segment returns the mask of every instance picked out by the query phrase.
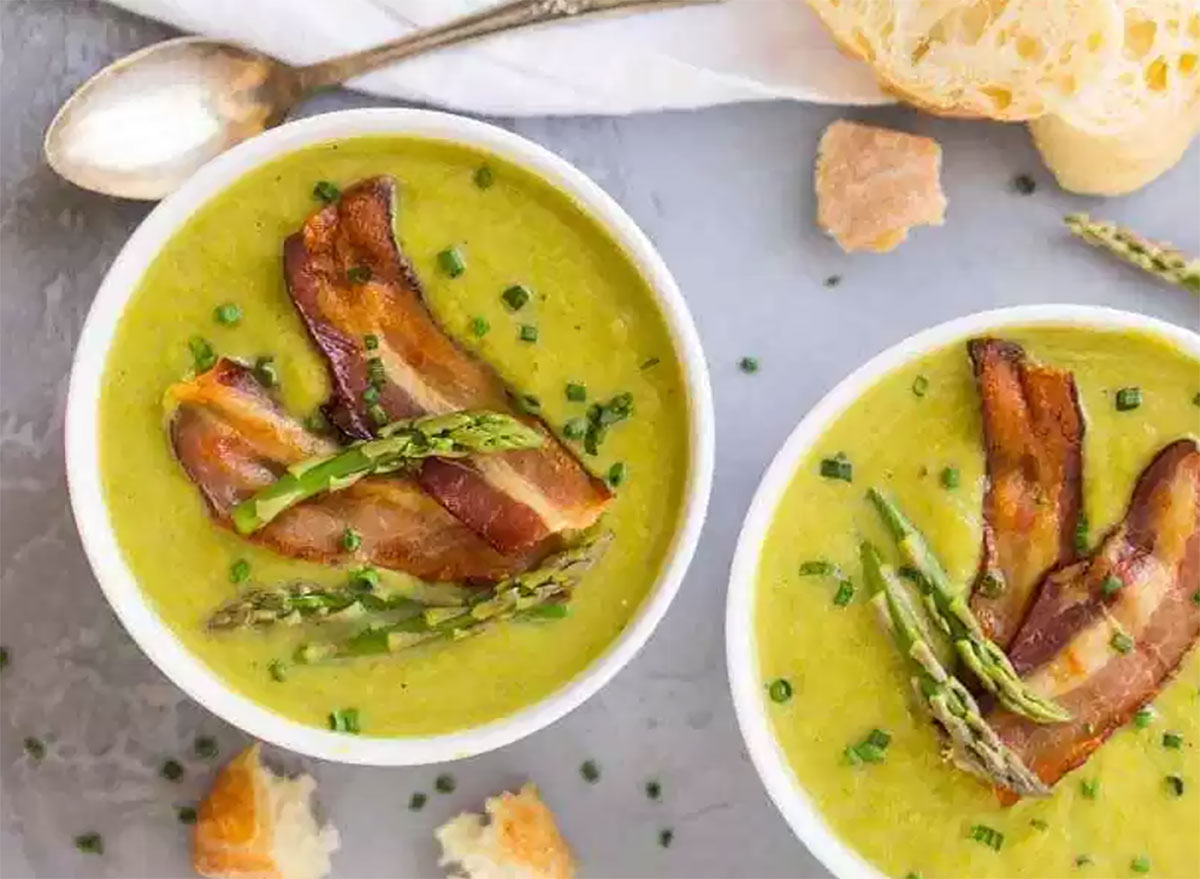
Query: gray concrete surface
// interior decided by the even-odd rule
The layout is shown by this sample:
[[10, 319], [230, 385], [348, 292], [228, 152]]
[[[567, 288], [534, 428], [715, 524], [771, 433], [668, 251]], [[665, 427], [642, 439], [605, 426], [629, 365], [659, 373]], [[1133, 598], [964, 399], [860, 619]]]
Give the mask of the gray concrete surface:
[[[690, 302], [710, 358], [718, 419], [717, 475], [711, 510], [699, 553], [677, 602], [648, 647], [607, 689], [565, 720], [515, 746], [452, 766], [459, 788], [414, 814], [405, 808], [411, 790], [430, 790], [437, 768], [383, 770], [314, 764], [325, 808], [342, 828], [344, 847], [334, 863], [337, 877], [436, 876], [432, 828], [458, 809], [477, 806], [485, 795], [531, 776], [557, 809], [588, 877], [811, 877], [824, 873], [772, 808], [745, 754], [727, 694], [722, 627], [726, 575], [740, 521], [762, 470], [793, 424], [824, 391], [864, 359], [920, 327], [987, 307], [1047, 301], [1093, 303], [1131, 309], [1200, 329], [1200, 301], [1111, 263], [1066, 237], [1058, 220], [1068, 210], [1088, 209], [1200, 251], [1200, 151], [1194, 147], [1177, 170], [1136, 196], [1105, 203], [1064, 195], [1041, 167], [1021, 128], [928, 119], [896, 107], [851, 115], [934, 135], [944, 144], [949, 213], [945, 228], [919, 231], [894, 255], [846, 257], [814, 228], [810, 170], [816, 138], [838, 109], [775, 104], [617, 119], [495, 120], [559, 152], [606, 187], [656, 241]], [[202, 792], [211, 766], [188, 756], [196, 733], [213, 734], [229, 754], [243, 736], [184, 697], [134, 647], [103, 600], [84, 559], [68, 509], [62, 458], [63, 405], [73, 344], [102, 273], [148, 207], [85, 193], [56, 178], [40, 159], [41, 136], [55, 109], [76, 85], [109, 60], [168, 35], [167, 29], [89, 2], [0, 2], [0, 200], [0, 640], [12, 655], [0, 681], [0, 876], [188, 876], [187, 833], [173, 812]], [[336, 92], [308, 103], [303, 114], [379, 102]], [[71, 837], [92, 828], [105, 834], [102, 857], [77, 854]], [[158, 778], [158, 766], [167, 756], [179, 756], [189, 771], [179, 785]], [[37, 765], [22, 753], [27, 734], [47, 739], [49, 755]], [[589, 756], [603, 768], [600, 784], [585, 785], [577, 768]], [[1033, 196], [1015, 194], [1009, 181], [1026, 171], [1039, 182]], [[663, 802], [648, 802], [641, 785], [652, 775], [663, 783]], [[761, 359], [761, 373], [746, 377], [735, 365], [747, 353]], [[669, 850], [656, 843], [662, 826], [676, 831]], [[835, 273], [843, 280], [832, 289], [821, 282]]]

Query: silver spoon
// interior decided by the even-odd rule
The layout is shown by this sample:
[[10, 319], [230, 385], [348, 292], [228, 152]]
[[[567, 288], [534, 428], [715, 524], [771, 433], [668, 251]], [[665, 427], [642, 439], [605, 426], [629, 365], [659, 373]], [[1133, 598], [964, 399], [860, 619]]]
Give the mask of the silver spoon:
[[513, 0], [373, 48], [298, 68], [244, 47], [212, 39], [187, 37], [155, 44], [112, 63], [83, 84], [60, 109], [45, 134], [44, 152], [49, 165], [60, 175], [85, 189], [127, 198], [153, 200], [164, 198], [204, 163], [238, 143], [280, 123], [294, 105], [315, 90], [331, 86], [412, 55], [507, 30], [585, 14], [631, 8], [660, 8], [715, 0]]

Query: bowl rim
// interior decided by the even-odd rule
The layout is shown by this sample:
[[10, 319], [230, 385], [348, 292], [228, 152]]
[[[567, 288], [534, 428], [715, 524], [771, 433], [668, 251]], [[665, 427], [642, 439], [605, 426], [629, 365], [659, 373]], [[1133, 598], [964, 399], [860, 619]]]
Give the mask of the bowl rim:
[[882, 873], [836, 834], [792, 770], [772, 730], [764, 688], [760, 684], [754, 620], [759, 562], [763, 543], [774, 520], [775, 511], [791, 483], [800, 462], [831, 423], [881, 378], [920, 356], [980, 332], [1015, 327], [1069, 325], [1095, 329], [1142, 330], [1158, 335], [1200, 359], [1200, 335], [1180, 326], [1139, 314], [1105, 307], [1065, 304], [1009, 306], [975, 313], [935, 325], [907, 337], [883, 350], [836, 384], [801, 418], [763, 474], [744, 520], [732, 562], [726, 608], [726, 647], [729, 683], [738, 723], [752, 762], [775, 805], [797, 837], [819, 861], [839, 879], [885, 879]]
[[[209, 162], [146, 216], [121, 249], [101, 283], [81, 331], [71, 368], [65, 419], [65, 457], [71, 508], [89, 563], [111, 607], [139, 647], [170, 680], [207, 709], [255, 737], [299, 753], [340, 762], [371, 765], [416, 765], [464, 758], [509, 744], [552, 724], [594, 694], [634, 657], [652, 634], [677, 593], [697, 545], [711, 491], [715, 444], [712, 396], [707, 366], [693, 318], [671, 273], [651, 242], [622, 208], [583, 172], [538, 144], [494, 125], [449, 113], [407, 108], [370, 108], [331, 112], [287, 123], [243, 143]], [[258, 704], [231, 687], [180, 641], [143, 593], [120, 551], [104, 498], [97, 438], [101, 383], [115, 330], [146, 269], [174, 233], [203, 205], [248, 172], [284, 154], [320, 143], [371, 135], [421, 138], [473, 147], [518, 165], [563, 192], [619, 245], [650, 287], [674, 344], [687, 392], [690, 456], [684, 499], [674, 536], [656, 581], [625, 628], [590, 664], [548, 696], [513, 713], [467, 729], [437, 735], [392, 737], [349, 736], [302, 724]]]

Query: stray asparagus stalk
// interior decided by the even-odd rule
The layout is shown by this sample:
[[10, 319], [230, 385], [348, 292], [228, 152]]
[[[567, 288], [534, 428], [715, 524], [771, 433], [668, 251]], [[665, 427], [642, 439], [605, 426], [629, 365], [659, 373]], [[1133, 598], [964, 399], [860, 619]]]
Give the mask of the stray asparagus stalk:
[[1200, 293], [1200, 259], [1190, 258], [1171, 245], [1146, 239], [1129, 230], [1110, 222], [1093, 220], [1085, 213], [1067, 215], [1063, 220], [1071, 232], [1089, 244], [1107, 250], [1123, 260], [1169, 283], [1177, 285], [1196, 293]]
[[287, 509], [319, 493], [344, 489], [365, 476], [395, 471], [414, 461], [428, 457], [458, 457], [540, 447], [544, 439], [540, 432], [507, 415], [485, 411], [465, 411], [392, 423], [380, 429], [379, 438], [356, 443], [330, 456], [308, 459], [291, 466], [284, 475], [232, 509], [231, 517], [237, 532], [246, 535], [259, 530]]
[[550, 558], [541, 567], [504, 580], [475, 600], [461, 606], [428, 608], [416, 615], [391, 624], [370, 626], [341, 641], [308, 642], [296, 651], [296, 662], [310, 665], [323, 661], [395, 653], [435, 639], [459, 639], [476, 633], [503, 620], [526, 615], [533, 619], [552, 619], [563, 615], [562, 610], [549, 610], [564, 605], [571, 598], [571, 590], [580, 577], [603, 553], [611, 539], [611, 533], [603, 533]]
[[1046, 796], [1050, 790], [999, 737], [985, 720], [974, 698], [962, 683], [948, 673], [925, 638], [924, 630], [902, 584], [893, 569], [883, 562], [875, 548], [869, 543], [862, 543], [861, 555], [865, 581], [875, 603], [881, 607], [883, 620], [900, 652], [905, 656], [912, 672], [912, 684], [916, 697], [944, 733], [947, 744], [945, 756], [957, 766], [992, 784], [1003, 786], [1021, 795]]
[[1057, 723], [1069, 720], [1071, 715], [1055, 703], [1035, 693], [1022, 681], [1002, 649], [986, 636], [968, 605], [963, 590], [956, 589], [922, 534], [894, 503], [873, 487], [868, 494], [906, 561], [920, 573], [924, 590], [946, 629], [961, 659], [1003, 706], [1038, 723]]
[[367, 589], [354, 587], [326, 588], [310, 582], [302, 581], [278, 587], [249, 590], [219, 608], [210, 616], [208, 627], [213, 630], [290, 625], [313, 621], [344, 621], [375, 613], [405, 611], [418, 614], [425, 606], [404, 595], [379, 595]]

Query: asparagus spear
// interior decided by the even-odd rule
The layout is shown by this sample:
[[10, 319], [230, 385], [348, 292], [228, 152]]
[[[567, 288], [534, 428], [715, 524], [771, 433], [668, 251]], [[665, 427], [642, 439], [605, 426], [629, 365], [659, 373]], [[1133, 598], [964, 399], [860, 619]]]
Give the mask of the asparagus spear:
[[912, 672], [912, 683], [915, 695], [943, 732], [947, 742], [945, 754], [955, 765], [993, 784], [1000, 785], [1022, 795], [1045, 796], [1050, 790], [998, 736], [984, 719], [977, 703], [963, 684], [945, 670], [926, 639], [917, 614], [894, 570], [883, 562], [874, 546], [863, 542], [861, 549], [864, 579], [899, 650], [907, 659]]
[[330, 456], [308, 459], [291, 466], [284, 475], [232, 509], [231, 517], [238, 532], [245, 535], [260, 529], [285, 510], [318, 493], [343, 489], [367, 475], [394, 471], [415, 460], [431, 456], [452, 457], [539, 447], [544, 440], [540, 432], [507, 415], [485, 411], [465, 411], [396, 422], [379, 429], [379, 438], [356, 443]]
[[1063, 220], [1071, 232], [1089, 244], [1105, 249], [1122, 259], [1165, 281], [1182, 287], [1196, 293], [1200, 293], [1200, 259], [1191, 259], [1171, 245], [1146, 239], [1129, 230], [1110, 222], [1093, 220], [1085, 213], [1067, 215]]
[[984, 686], [1008, 709], [1039, 723], [1055, 723], [1069, 720], [1071, 715], [1055, 703], [1036, 694], [1021, 680], [1002, 649], [986, 637], [968, 605], [963, 590], [956, 589], [921, 533], [896, 505], [873, 487], [868, 494], [906, 561], [921, 573], [922, 587], [945, 627], [960, 657]]
[[363, 615], [388, 611], [409, 611], [415, 614], [421, 611], [424, 605], [404, 595], [379, 595], [366, 589], [349, 587], [329, 589], [305, 580], [279, 587], [256, 589], [246, 592], [217, 609], [207, 622], [210, 629], [221, 630], [276, 625], [291, 625], [313, 620], [349, 620]]
[[504, 580], [471, 602], [455, 607], [428, 608], [416, 615], [391, 624], [370, 626], [343, 641], [306, 642], [296, 652], [296, 661], [308, 664], [329, 660], [395, 653], [428, 641], [441, 638], [457, 639], [474, 634], [495, 623], [525, 613], [535, 614], [544, 608], [562, 604], [570, 599], [572, 588], [579, 578], [603, 553], [611, 539], [611, 533], [603, 533], [548, 559], [542, 567]]

